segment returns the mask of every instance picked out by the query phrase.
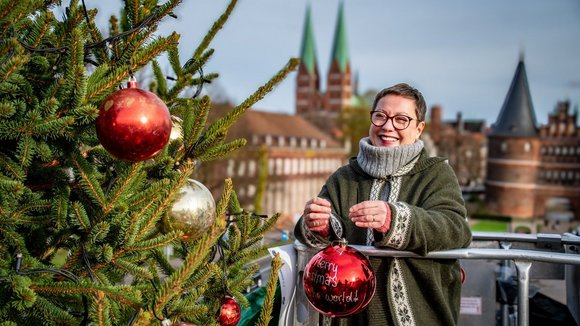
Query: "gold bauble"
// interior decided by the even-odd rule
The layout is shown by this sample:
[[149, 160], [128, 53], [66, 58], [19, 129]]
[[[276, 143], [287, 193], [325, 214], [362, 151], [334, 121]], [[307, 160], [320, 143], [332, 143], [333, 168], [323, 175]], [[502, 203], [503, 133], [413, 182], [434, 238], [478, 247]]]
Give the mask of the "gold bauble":
[[192, 179], [188, 179], [186, 185], [182, 188], [172, 207], [165, 216], [163, 220], [164, 228], [166, 232], [180, 230], [184, 232], [183, 240], [190, 241], [198, 239], [212, 226], [215, 221], [215, 209], [216, 207], [214, 199], [210, 191], [201, 183]]

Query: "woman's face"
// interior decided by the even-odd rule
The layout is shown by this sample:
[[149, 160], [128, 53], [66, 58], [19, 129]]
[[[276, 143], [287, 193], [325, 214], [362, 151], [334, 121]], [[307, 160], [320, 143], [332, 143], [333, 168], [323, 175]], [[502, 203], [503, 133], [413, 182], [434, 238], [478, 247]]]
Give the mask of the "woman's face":
[[[414, 143], [420, 136], [425, 126], [425, 121], [418, 122], [415, 107], [415, 100], [397, 95], [389, 94], [380, 99], [374, 111], [379, 111], [390, 117], [382, 127], [378, 127], [371, 123], [369, 131], [369, 136], [372, 144], [376, 146], [395, 146]], [[412, 118], [407, 128], [398, 131], [394, 126], [392, 116], [403, 115]]]

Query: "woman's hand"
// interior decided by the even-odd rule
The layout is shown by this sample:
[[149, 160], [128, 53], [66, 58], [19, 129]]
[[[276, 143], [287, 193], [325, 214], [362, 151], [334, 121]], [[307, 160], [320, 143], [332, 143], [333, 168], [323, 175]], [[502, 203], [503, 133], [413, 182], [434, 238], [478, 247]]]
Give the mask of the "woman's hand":
[[391, 214], [390, 209], [387, 203], [383, 201], [364, 201], [354, 205], [349, 210], [349, 217], [354, 224], [358, 227], [376, 229], [381, 232], [386, 232], [389, 230], [391, 222]]
[[319, 197], [315, 197], [307, 202], [304, 209], [303, 217], [305, 224], [310, 231], [316, 232], [323, 236], [327, 236], [329, 234], [329, 230], [330, 226], [329, 223], [331, 211], [331, 203], [327, 200]]

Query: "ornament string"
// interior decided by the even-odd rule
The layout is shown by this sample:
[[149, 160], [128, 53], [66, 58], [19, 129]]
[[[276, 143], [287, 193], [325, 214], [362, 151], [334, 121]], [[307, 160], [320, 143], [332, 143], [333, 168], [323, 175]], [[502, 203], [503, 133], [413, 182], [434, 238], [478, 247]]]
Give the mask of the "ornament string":
[[[158, 14], [156, 10], [153, 10], [153, 12], [147, 16], [135, 27], [111, 37], [106, 38], [98, 42], [91, 43], [84, 45], [85, 49], [90, 49], [102, 46], [109, 43], [112, 43], [124, 37], [132, 34], [139, 31], [144, 28], [148, 27], [151, 22]], [[44, 48], [34, 47], [29, 45], [22, 40], [18, 40], [21, 45], [26, 49], [32, 52], [47, 53], [65, 53], [67, 49], [65, 46], [61, 47], [50, 47]], [[87, 19], [88, 24], [88, 14], [83, 0], [82, 5], [85, 11], [85, 19]], [[175, 14], [171, 13], [168, 16], [176, 18]]]
[[[47, 273], [63, 277], [76, 283], [80, 282], [78, 278], [74, 274], [67, 270], [62, 269], [50, 268], [41, 268], [37, 269], [21, 270], [22, 259], [23, 255], [20, 253], [16, 254], [15, 271], [17, 275], [27, 275]], [[89, 325], [89, 308], [88, 301], [85, 295], [83, 293], [82, 298], [83, 306], [84, 310], [82, 314], [83, 318], [80, 325], [83, 326]], [[0, 283], [8, 280], [7, 276], [0, 279]], [[70, 313], [77, 316], [78, 316], [78, 313]]]
[[98, 283], [97, 277], [91, 267], [91, 266], [86, 250], [85, 242], [83, 241], [81, 241], [81, 249], [82, 253], [83, 261], [85, 265], [86, 266], [92, 281], [96, 283]]

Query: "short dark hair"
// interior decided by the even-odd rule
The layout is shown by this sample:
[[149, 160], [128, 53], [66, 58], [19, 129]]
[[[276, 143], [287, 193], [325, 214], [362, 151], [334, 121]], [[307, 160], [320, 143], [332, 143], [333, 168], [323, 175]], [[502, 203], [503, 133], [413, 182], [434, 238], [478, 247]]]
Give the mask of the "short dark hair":
[[413, 87], [405, 83], [400, 83], [384, 89], [377, 93], [373, 105], [372, 110], [374, 111], [380, 99], [388, 95], [396, 95], [411, 99], [415, 101], [416, 107], [416, 113], [418, 121], [424, 121], [426, 113], [426, 103], [424, 98], [420, 91]]

